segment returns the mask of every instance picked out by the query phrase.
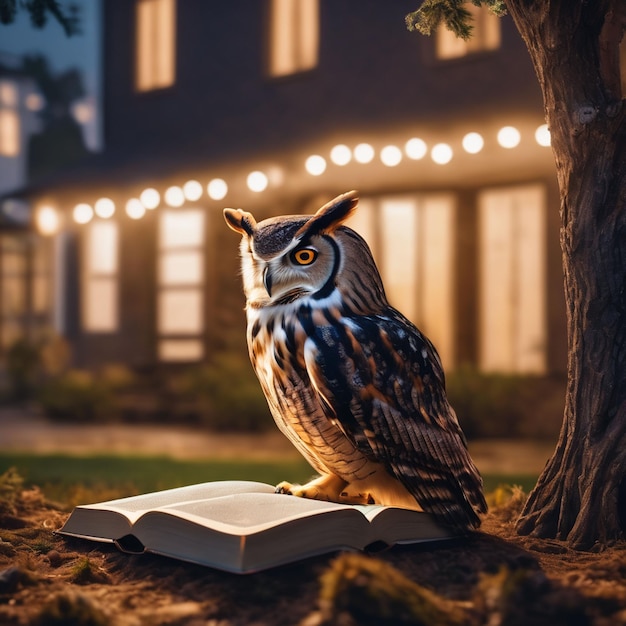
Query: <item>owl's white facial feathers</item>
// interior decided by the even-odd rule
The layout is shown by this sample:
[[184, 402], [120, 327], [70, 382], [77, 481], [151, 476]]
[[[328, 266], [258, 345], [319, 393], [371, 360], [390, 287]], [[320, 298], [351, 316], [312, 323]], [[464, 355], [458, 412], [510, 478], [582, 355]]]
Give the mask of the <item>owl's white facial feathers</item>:
[[[249, 307], [257, 308], [278, 305], [284, 305], [307, 298], [319, 292], [326, 286], [341, 265], [340, 246], [331, 243], [322, 236], [314, 236], [305, 242], [299, 239], [295, 239], [271, 257], [262, 257], [256, 252], [253, 239], [244, 236], [240, 245], [244, 291]], [[314, 257], [314, 261], [307, 265], [299, 264], [295, 261], [294, 254], [303, 249], [309, 251]], [[316, 307], [334, 292], [334, 283], [326, 294], [315, 302]]]

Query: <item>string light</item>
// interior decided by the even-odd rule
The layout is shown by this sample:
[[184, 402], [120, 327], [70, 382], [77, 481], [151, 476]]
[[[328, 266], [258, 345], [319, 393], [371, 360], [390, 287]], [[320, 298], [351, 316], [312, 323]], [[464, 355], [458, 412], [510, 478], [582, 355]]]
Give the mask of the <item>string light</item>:
[[462, 140], [462, 144], [463, 148], [467, 153], [472, 154], [476, 154], [481, 151], [484, 146], [484, 139], [479, 133], [475, 132], [470, 132], [465, 135]]
[[201, 184], [195, 180], [188, 180], [183, 186], [183, 192], [186, 199], [190, 201], [194, 202], [200, 199], [203, 193], [203, 189]]
[[80, 203], [75, 206], [73, 210], [73, 218], [76, 223], [81, 224], [86, 224], [91, 221], [94, 215], [93, 210], [91, 206], [85, 203]]
[[374, 159], [375, 153], [374, 148], [370, 144], [366, 143], [359, 143], [354, 149], [354, 157], [357, 162], [361, 164], [365, 164], [370, 163]]
[[347, 164], [351, 161], [352, 155], [351, 151], [345, 144], [339, 144], [334, 146], [331, 150], [330, 154], [330, 158], [332, 162], [339, 166], [343, 166]]
[[115, 212], [115, 204], [111, 199], [107, 198], [100, 198], [95, 202], [94, 206], [95, 214], [99, 217], [103, 219], [107, 219], [113, 216]]
[[165, 192], [164, 197], [165, 201], [169, 206], [174, 207], [179, 207], [183, 205], [185, 201], [185, 196], [183, 191], [181, 187], [177, 186], [170, 186]]
[[253, 171], [248, 175], [247, 180], [247, 185], [250, 190], [254, 192], [260, 192], [264, 191], [267, 187], [269, 183], [268, 177], [264, 173], [260, 171]]
[[127, 215], [132, 219], [136, 220], [142, 218], [146, 212], [146, 208], [138, 198], [132, 198], [127, 201], [125, 208]]
[[397, 146], [393, 145], [389, 145], [382, 148], [380, 153], [380, 157], [383, 164], [389, 167], [393, 167], [398, 165], [402, 160], [402, 152]]
[[442, 165], [446, 164], [450, 162], [453, 156], [453, 150], [448, 144], [444, 143], [439, 143], [432, 147], [431, 153], [431, 157], [433, 161], [437, 164]]
[[58, 211], [54, 208], [49, 206], [43, 206], [37, 211], [36, 220], [37, 227], [40, 233], [48, 236], [56, 234], [59, 230], [60, 224], [60, 219]]
[[405, 147], [405, 152], [408, 157], [413, 160], [420, 160], [426, 155], [427, 151], [427, 145], [422, 139], [418, 138], [412, 138], [406, 142]]
[[327, 165], [326, 160], [322, 156], [318, 155], [311, 155], [306, 159], [305, 166], [306, 171], [310, 174], [314, 176], [318, 176], [324, 173], [326, 169]]
[[223, 179], [219, 178], [215, 178], [210, 181], [207, 186], [207, 192], [210, 198], [217, 201], [223, 199], [227, 195], [228, 191], [228, 185]]
[[521, 137], [520, 133], [515, 127], [511, 126], [505, 126], [498, 131], [497, 138], [499, 145], [504, 148], [509, 149], [515, 148], [520, 143]]
[[139, 199], [145, 208], [149, 210], [154, 210], [159, 206], [160, 202], [160, 194], [156, 189], [152, 188], [146, 188], [140, 193]]

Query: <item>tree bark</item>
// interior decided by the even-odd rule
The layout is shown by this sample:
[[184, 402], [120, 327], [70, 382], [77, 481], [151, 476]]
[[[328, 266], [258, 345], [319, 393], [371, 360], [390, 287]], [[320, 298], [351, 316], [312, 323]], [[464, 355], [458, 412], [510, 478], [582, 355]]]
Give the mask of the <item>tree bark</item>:
[[563, 424], [556, 450], [546, 466], [517, 523], [518, 533], [566, 540], [573, 546], [582, 548], [623, 538], [626, 522], [626, 106], [621, 94], [619, 72], [619, 44], [626, 22], [626, 3], [622, 0], [507, 0], [507, 7], [530, 52], [544, 96], [545, 115], [550, 129], [560, 191], [561, 238], [567, 315], [568, 351], [568, 381]]

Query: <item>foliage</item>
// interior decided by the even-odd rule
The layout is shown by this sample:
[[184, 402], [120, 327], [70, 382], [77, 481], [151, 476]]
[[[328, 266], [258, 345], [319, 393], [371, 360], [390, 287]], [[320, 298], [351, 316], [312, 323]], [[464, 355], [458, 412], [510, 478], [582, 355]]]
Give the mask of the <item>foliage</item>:
[[210, 364], [192, 367], [172, 376], [168, 382], [169, 388], [169, 402], [172, 412], [178, 414], [195, 414], [197, 420], [214, 430], [256, 431], [265, 429], [273, 424], [262, 392], [246, 356], [235, 352], [223, 352], [215, 354]]
[[39, 401], [48, 416], [54, 418], [86, 423], [110, 418], [113, 407], [113, 400], [109, 388], [96, 378], [91, 371], [76, 369], [71, 369], [59, 376], [51, 379], [42, 385], [38, 395]]
[[61, 25], [67, 37], [81, 33], [80, 26], [80, 10], [78, 5], [73, 2], [62, 4], [56, 0], [0, 0], [0, 24], [9, 24], [15, 21], [18, 9], [25, 10], [29, 13], [32, 25], [41, 30], [47, 23], [50, 15]]
[[11, 514], [15, 512], [15, 507], [18, 499], [22, 492], [24, 481], [14, 466], [10, 466], [4, 473], [0, 475], [0, 513], [7, 513]]
[[462, 367], [447, 375], [447, 391], [449, 400], [456, 412], [462, 428], [469, 439], [486, 438], [540, 437], [545, 438], [557, 436], [562, 419], [563, 411], [564, 381], [559, 378], [550, 378], [530, 376], [517, 376], [498, 374], [484, 374], [471, 367]]
[[[468, 40], [472, 35], [471, 13], [462, 5], [466, 4], [466, 0], [425, 0], [418, 9], [408, 14], [405, 19], [408, 30], [415, 30], [430, 36], [440, 24], [444, 25], [458, 37]], [[471, 0], [472, 4], [476, 6], [484, 5], [497, 15], [502, 17], [506, 12], [505, 0]]]
[[9, 347], [6, 357], [6, 369], [8, 378], [10, 399], [15, 400], [23, 400], [29, 397], [36, 386], [36, 380], [38, 373], [40, 362], [40, 354], [39, 347], [28, 340], [20, 339], [15, 342]]

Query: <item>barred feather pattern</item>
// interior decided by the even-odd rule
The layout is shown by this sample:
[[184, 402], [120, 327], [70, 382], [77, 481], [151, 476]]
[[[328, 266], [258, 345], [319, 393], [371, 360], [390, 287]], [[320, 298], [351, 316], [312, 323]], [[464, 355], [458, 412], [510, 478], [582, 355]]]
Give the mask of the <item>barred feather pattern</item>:
[[[248, 214], [226, 216], [230, 226], [244, 235], [241, 247], [248, 320], [247, 338], [251, 360], [278, 428], [284, 433], [318, 473], [334, 475], [357, 489], [367, 491], [375, 503], [405, 506], [426, 510], [441, 522], [462, 532], [480, 526], [480, 514], [486, 511], [481, 478], [471, 458], [455, 413], [446, 398], [443, 368], [434, 346], [409, 320], [388, 304], [380, 276], [365, 240], [341, 223], [356, 203], [355, 194], [344, 194], [312, 216], [289, 216], [258, 223]], [[314, 250], [311, 267], [297, 267], [294, 261], [295, 250]]]

